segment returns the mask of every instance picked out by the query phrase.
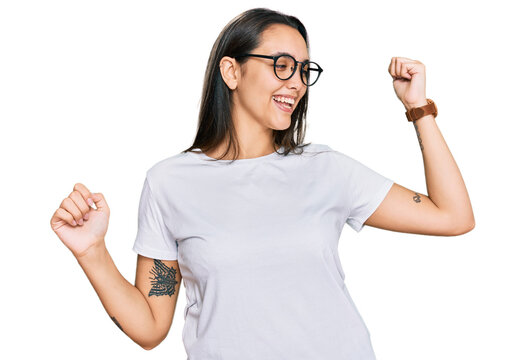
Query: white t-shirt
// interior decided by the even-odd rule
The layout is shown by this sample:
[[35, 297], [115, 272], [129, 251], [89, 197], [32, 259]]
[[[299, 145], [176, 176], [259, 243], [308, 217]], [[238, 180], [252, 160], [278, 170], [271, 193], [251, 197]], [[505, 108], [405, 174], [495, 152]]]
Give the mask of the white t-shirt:
[[148, 170], [140, 199], [137, 236], [133, 248], [136, 253], [155, 259], [178, 261], [187, 299], [184, 315], [183, 341], [189, 360], [374, 360], [375, 355], [371, 345], [369, 332], [351, 298], [344, 282], [345, 277], [338, 255], [338, 241], [345, 222], [358, 232], [363, 228], [363, 224], [385, 198], [393, 182], [354, 159], [323, 144], [311, 144], [303, 148], [302, 155], [290, 153], [286, 156], [275, 153], [250, 159], [212, 161], [203, 153], [181, 153], [158, 162]]

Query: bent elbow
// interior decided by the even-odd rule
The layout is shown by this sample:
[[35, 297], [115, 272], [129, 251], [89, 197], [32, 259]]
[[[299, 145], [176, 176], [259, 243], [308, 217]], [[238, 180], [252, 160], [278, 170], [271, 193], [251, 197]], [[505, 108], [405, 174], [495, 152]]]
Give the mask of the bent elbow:
[[464, 224], [456, 226], [451, 233], [451, 236], [457, 236], [465, 234], [473, 230], [475, 226], [475, 224], [474, 220], [471, 222], [467, 224], [469, 225]]
[[156, 344], [141, 344], [140, 346], [145, 350], [151, 350], [155, 348], [155, 347], [159, 345], [159, 343], [154, 343]]
[[475, 225], [475, 220], [473, 214], [455, 214], [451, 213], [446, 216], [445, 221], [447, 225], [446, 229], [448, 229], [445, 236], [457, 236], [465, 234], [469, 232], [474, 229]]
[[160, 337], [158, 337], [147, 342], [143, 342], [139, 344], [143, 349], [147, 350], [151, 350], [158, 346], [166, 337], [167, 336], [167, 332], [166, 332]]
[[135, 342], [145, 350], [151, 350], [158, 346], [162, 341], [164, 338], [164, 337], [160, 339], [148, 339], [150, 340], [143, 339], [141, 342], [137, 341]]

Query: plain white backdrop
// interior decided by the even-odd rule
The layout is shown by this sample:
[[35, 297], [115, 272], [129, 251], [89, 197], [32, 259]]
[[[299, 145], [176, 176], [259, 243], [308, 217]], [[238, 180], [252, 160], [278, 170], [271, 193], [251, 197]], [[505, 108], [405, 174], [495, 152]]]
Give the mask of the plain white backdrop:
[[114, 325], [76, 260], [51, 229], [49, 219], [76, 182], [83, 182], [91, 191], [104, 193], [112, 212], [105, 242], [121, 274], [134, 284], [137, 255], [131, 250], [137, 230], [138, 203], [146, 171], [154, 164], [189, 147], [194, 139], [203, 78], [210, 49], [222, 28], [236, 15], [252, 7], [267, 7], [297, 16], [306, 26], [311, 40], [311, 58], [325, 69], [319, 82], [311, 88], [306, 141], [327, 144], [412, 190], [427, 194], [422, 157], [413, 125], [406, 120], [402, 103], [397, 99], [387, 69], [392, 56], [403, 56], [424, 62], [427, 73], [427, 97], [437, 102], [439, 127], [463, 175], [475, 213], [476, 227], [470, 233], [456, 237], [439, 237], [398, 233], [367, 227], [359, 235], [346, 225], [340, 239], [339, 251], [349, 291], [367, 325], [378, 360], [526, 359], [526, 309], [523, 176], [524, 134], [525, 57], [522, 45], [526, 31], [517, 1], [380, 1], [376, 2], [298, 1], [224, 1], [220, 2], [130, 1], [2, 1], [0, 7], [0, 117], [1, 195], [0, 220], [2, 295], [0, 349], [12, 359], [47, 357], [150, 359], [186, 359], [182, 338], [185, 289], [181, 289], [172, 328], [163, 343], [151, 351], [144, 351]]

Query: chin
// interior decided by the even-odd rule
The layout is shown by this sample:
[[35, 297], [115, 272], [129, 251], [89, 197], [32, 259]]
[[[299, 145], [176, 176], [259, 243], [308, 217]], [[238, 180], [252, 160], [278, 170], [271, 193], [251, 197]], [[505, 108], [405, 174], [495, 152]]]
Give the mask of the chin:
[[291, 124], [291, 119], [289, 116], [286, 120], [285, 118], [275, 119], [275, 120], [271, 122], [271, 126], [268, 126], [271, 128], [275, 130], [285, 130], [289, 128]]

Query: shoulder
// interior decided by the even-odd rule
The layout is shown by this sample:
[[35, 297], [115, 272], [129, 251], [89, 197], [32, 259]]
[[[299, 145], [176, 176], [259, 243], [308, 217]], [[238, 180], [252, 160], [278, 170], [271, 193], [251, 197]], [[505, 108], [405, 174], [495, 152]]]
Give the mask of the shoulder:
[[315, 143], [308, 143], [308, 144], [301, 147], [301, 154], [307, 156], [312, 155], [325, 154], [333, 152], [333, 151], [329, 146], [325, 144]]
[[357, 159], [343, 152], [324, 144], [314, 144], [310, 152], [314, 154], [325, 154], [320, 158], [323, 163], [327, 164], [327, 167], [331, 167], [333, 171], [340, 175], [353, 176], [365, 176], [363, 177], [371, 176], [372, 169]]
[[182, 152], [160, 160], [156, 162], [147, 169], [146, 175], [150, 182], [159, 182], [163, 179], [170, 177], [179, 173], [180, 174], [182, 170], [182, 167], [186, 166], [191, 158], [191, 154]]
[[332, 151], [332, 150], [328, 145], [319, 143], [309, 143], [303, 147], [304, 151], [309, 152]]
[[341, 162], [354, 163], [358, 161], [346, 154], [333, 148], [326, 144], [312, 143], [304, 148], [307, 154], [315, 154], [313, 155], [324, 154], [328, 157], [335, 160], [337, 162]]

